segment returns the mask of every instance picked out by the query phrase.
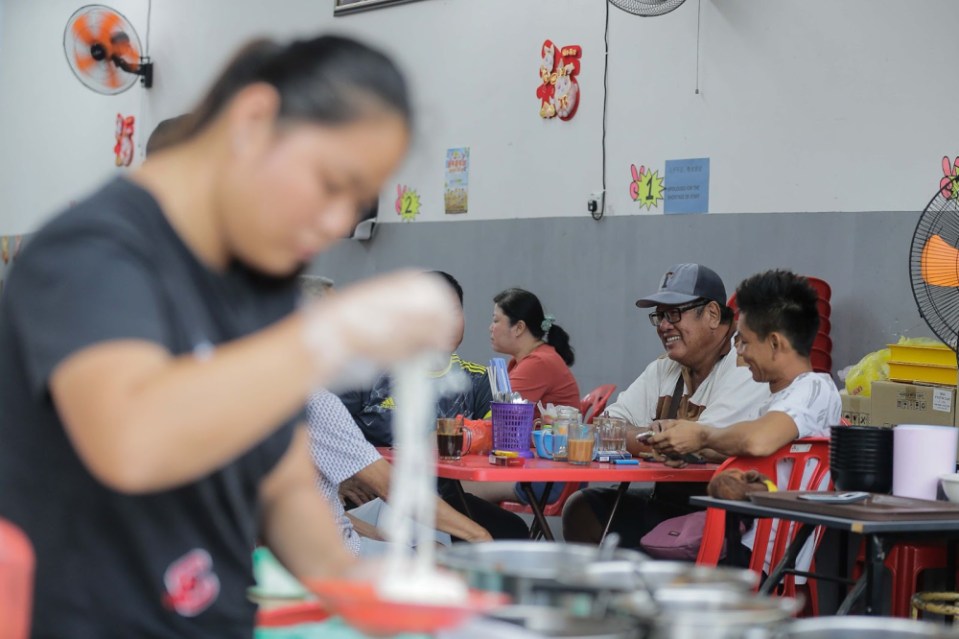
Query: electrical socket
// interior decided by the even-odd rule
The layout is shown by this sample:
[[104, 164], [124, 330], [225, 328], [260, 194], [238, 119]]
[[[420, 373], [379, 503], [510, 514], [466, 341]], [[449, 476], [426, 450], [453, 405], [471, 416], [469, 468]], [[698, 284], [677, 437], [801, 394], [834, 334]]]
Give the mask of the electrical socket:
[[605, 201], [605, 195], [604, 191], [598, 191], [591, 194], [588, 201], [587, 208], [588, 211], [594, 219], [599, 219], [604, 215]]

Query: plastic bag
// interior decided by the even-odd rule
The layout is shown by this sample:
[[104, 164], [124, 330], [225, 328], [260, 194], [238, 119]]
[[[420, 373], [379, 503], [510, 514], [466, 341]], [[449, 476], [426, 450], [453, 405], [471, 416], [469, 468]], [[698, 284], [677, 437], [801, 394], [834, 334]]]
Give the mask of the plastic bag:
[[493, 429], [491, 420], [464, 420], [464, 440], [462, 454], [488, 455], [492, 451], [493, 436], [492, 431]]
[[551, 426], [555, 421], [558, 415], [558, 407], [549, 402], [545, 408], [540, 400], [537, 405], [540, 412], [542, 424], [545, 426]]
[[852, 367], [845, 381], [846, 388], [849, 395], [859, 395], [865, 397], [871, 397], [871, 384], [875, 381], [888, 379], [889, 371], [888, 363], [891, 357], [891, 350], [887, 348], [867, 355], [858, 363]]

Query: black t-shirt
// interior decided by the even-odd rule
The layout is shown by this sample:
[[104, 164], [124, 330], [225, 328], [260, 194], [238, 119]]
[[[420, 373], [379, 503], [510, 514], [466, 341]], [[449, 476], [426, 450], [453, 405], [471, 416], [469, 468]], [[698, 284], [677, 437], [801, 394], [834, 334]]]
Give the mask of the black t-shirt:
[[288, 449], [297, 415], [255, 447], [216, 472], [187, 486], [148, 495], [122, 495], [99, 484], [82, 464], [68, 440], [47, 391], [51, 373], [60, 362], [85, 347], [109, 340], [134, 339], [158, 343], [175, 355], [208, 352], [210, 346], [240, 338], [272, 324], [294, 310], [296, 283], [265, 279], [237, 265], [220, 275], [203, 266], [182, 242], [151, 195], [133, 183], [119, 178], [45, 226], [25, 249], [8, 279], [0, 309], [0, 516], [22, 527], [33, 543], [37, 557], [33, 626], [33, 637], [74, 639], [252, 637], [255, 607], [246, 600], [246, 588], [253, 583], [251, 554], [258, 531], [258, 486]]

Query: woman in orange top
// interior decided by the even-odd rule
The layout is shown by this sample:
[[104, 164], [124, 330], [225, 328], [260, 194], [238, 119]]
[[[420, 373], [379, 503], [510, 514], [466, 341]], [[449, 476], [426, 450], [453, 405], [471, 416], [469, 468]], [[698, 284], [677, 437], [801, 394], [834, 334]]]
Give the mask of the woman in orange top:
[[[545, 314], [542, 304], [534, 294], [519, 288], [510, 288], [494, 297], [494, 313], [490, 331], [493, 351], [513, 356], [507, 366], [512, 390], [534, 404], [541, 402], [544, 407], [549, 404], [579, 407], [581, 402], [578, 385], [570, 369], [575, 359], [569, 336], [556, 322], [553, 316]], [[516, 500], [526, 503], [526, 497], [512, 482], [467, 482], [467, 491], [494, 503]], [[547, 503], [554, 503], [565, 486], [561, 483], [555, 483]], [[537, 497], [541, 496], [544, 486], [540, 484], [533, 484]]]
[[569, 367], [574, 364], [574, 355], [569, 336], [556, 322], [553, 316], [545, 314], [542, 304], [534, 294], [518, 288], [511, 288], [494, 297], [494, 314], [490, 330], [493, 351], [513, 356], [508, 365], [511, 388], [529, 402], [580, 407], [580, 397], [578, 385]]

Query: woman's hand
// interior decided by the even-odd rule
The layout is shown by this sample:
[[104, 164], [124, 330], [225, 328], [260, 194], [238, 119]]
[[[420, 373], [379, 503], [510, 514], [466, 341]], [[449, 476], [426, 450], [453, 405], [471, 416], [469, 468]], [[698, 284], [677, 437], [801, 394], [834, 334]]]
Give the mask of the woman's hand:
[[459, 302], [452, 290], [439, 277], [423, 273], [404, 272], [376, 278], [342, 290], [334, 297], [325, 299], [305, 309], [305, 337], [321, 377], [331, 378], [351, 361], [363, 360], [383, 367], [424, 351], [448, 352], [458, 329]]

